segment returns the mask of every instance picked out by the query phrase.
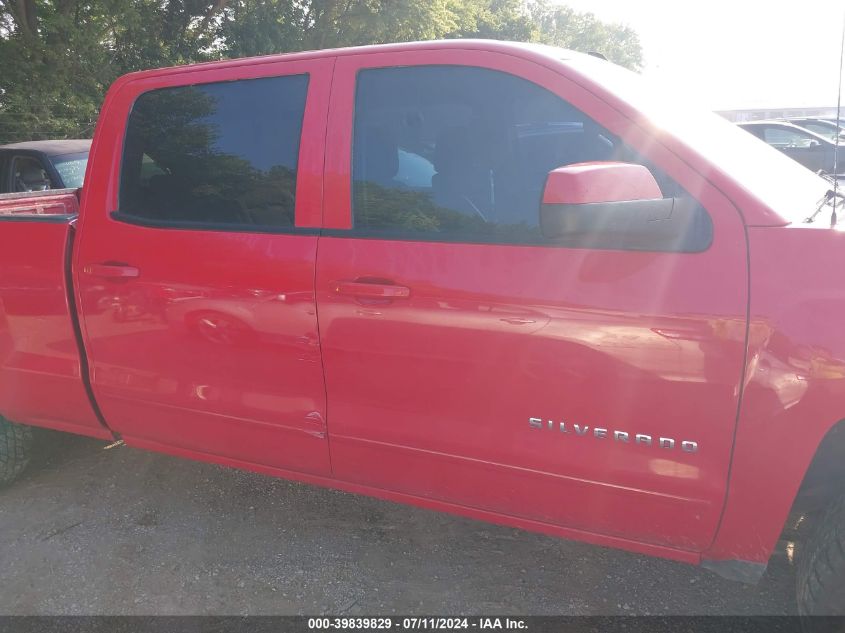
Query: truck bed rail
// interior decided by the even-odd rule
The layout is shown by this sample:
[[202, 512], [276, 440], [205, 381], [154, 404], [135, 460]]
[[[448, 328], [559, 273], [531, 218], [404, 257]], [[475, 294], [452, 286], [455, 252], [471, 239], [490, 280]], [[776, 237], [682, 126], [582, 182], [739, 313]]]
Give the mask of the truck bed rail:
[[34, 220], [55, 221], [63, 221], [77, 214], [79, 207], [78, 189], [56, 189], [43, 191], [0, 194], [0, 221], [9, 220], [30, 221]]

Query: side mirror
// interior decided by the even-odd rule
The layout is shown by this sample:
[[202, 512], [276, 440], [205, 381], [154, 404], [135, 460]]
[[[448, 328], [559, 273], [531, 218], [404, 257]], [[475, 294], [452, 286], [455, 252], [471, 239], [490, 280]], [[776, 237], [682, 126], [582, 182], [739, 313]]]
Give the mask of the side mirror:
[[570, 165], [553, 170], [547, 176], [540, 211], [540, 226], [544, 237], [561, 245], [579, 248], [685, 252], [705, 251], [712, 240], [712, 224], [705, 210], [691, 198], [665, 198], [651, 172], [644, 165], [614, 162], [589, 162]]

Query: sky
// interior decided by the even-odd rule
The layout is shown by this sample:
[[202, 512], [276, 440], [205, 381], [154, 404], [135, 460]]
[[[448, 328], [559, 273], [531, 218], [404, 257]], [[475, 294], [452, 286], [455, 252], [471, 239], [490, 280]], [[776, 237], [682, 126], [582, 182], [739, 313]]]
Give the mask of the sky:
[[643, 75], [676, 87], [683, 94], [711, 109], [728, 109], [832, 106], [836, 104], [843, 25], [845, 21], [845, 0], [708, 0], [701, 2], [686, 0], [558, 0], [576, 10], [592, 12], [602, 20], [625, 23], [639, 33], [644, 55]]

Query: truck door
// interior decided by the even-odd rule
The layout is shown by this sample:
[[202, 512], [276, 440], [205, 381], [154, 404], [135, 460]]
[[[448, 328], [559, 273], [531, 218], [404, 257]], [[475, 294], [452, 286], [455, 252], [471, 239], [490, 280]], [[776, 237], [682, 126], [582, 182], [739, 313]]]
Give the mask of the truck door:
[[[337, 478], [580, 531], [691, 550], [702, 548], [713, 537], [724, 497], [743, 361], [747, 273], [743, 226], [735, 208], [703, 178], [588, 91], [548, 66], [489, 51], [429, 51], [351, 56], [337, 59], [329, 124], [325, 221], [317, 263], [317, 299], [332, 435], [332, 462]], [[699, 209], [702, 220], [691, 243], [671, 252], [609, 248], [589, 234], [578, 244], [563, 245], [544, 239], [537, 221], [546, 174], [561, 165], [598, 160], [638, 161], [650, 167], [665, 196], [684, 198]]]
[[92, 153], [94, 165], [114, 164], [111, 172], [98, 171], [87, 186], [74, 271], [94, 394], [108, 424], [132, 444], [310, 473], [328, 473], [324, 384], [318, 344], [314, 289], [315, 256], [321, 204], [323, 145], [331, 59], [241, 65], [179, 73], [167, 72], [121, 83], [109, 96]]

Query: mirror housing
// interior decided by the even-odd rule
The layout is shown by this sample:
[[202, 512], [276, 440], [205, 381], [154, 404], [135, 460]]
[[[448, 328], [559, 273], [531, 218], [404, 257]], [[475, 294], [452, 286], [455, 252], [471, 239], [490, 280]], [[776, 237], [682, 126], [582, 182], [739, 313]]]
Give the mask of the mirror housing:
[[569, 165], [553, 170], [548, 174], [543, 194], [543, 204], [588, 204], [651, 199], [662, 199], [663, 195], [656, 181], [650, 171], [642, 165], [618, 162], [586, 162]]
[[712, 241], [712, 224], [705, 210], [689, 196], [681, 198], [664, 198], [660, 188], [651, 172], [644, 165], [616, 162], [591, 162], [570, 165], [553, 170], [547, 176], [540, 211], [540, 227], [544, 237], [560, 245], [581, 248], [680, 252], [695, 252], [707, 249]]

